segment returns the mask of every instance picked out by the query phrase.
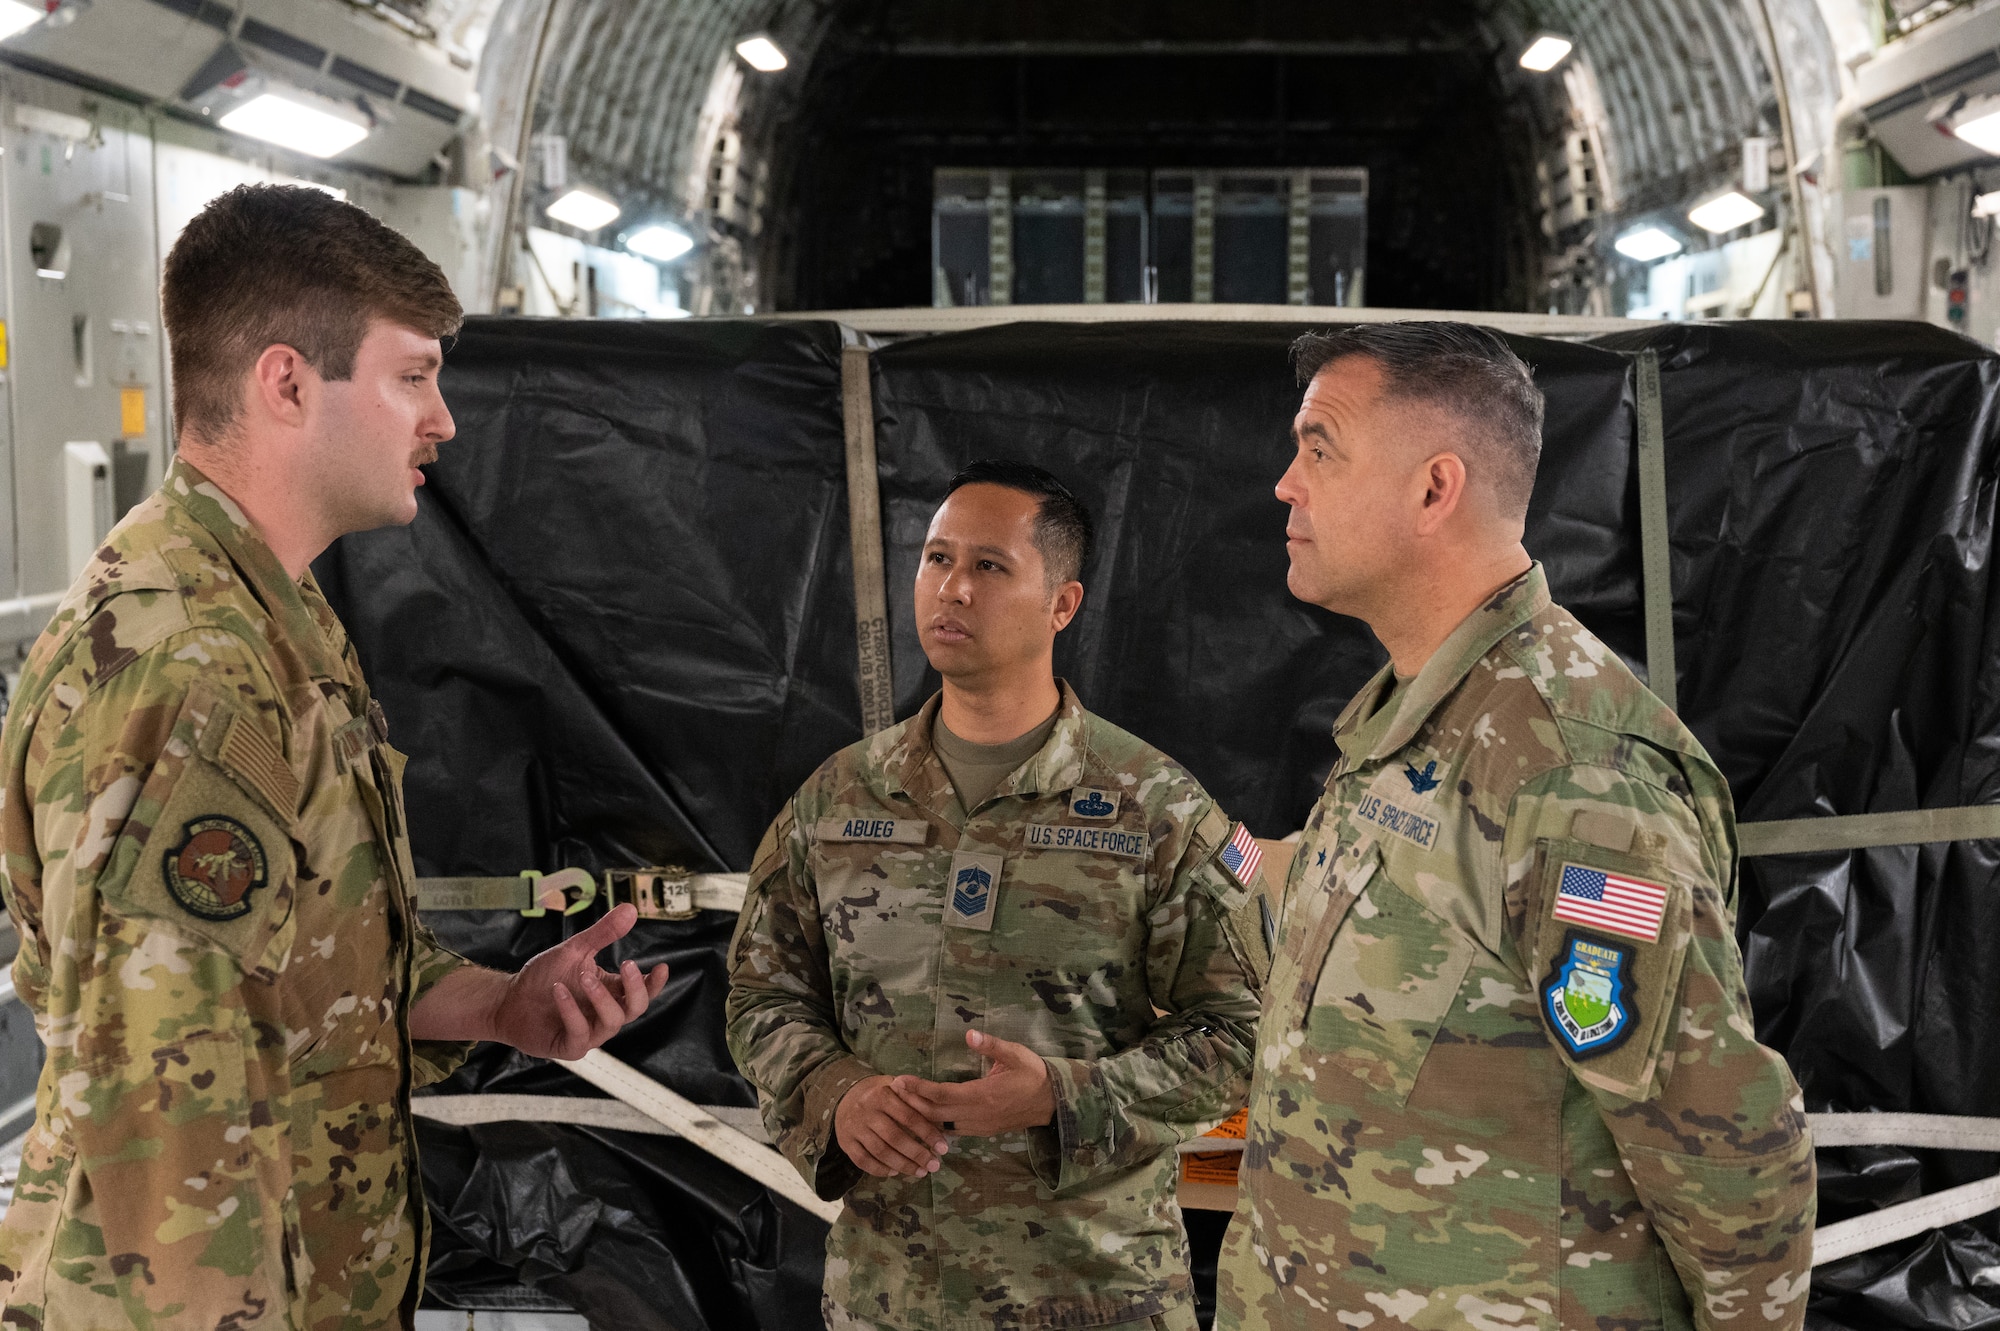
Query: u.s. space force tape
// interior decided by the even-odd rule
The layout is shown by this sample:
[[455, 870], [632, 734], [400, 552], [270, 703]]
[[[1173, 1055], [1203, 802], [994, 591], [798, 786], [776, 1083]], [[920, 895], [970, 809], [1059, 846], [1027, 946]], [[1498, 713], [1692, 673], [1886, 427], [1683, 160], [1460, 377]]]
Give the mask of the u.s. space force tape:
[[[579, 876], [594, 894], [598, 886], [586, 871], [574, 868], [532, 879], [525, 876], [509, 878], [493, 877], [418, 878], [415, 882], [419, 910], [519, 910], [535, 908], [565, 909], [564, 889], [573, 886], [572, 876]], [[686, 885], [689, 913], [701, 910], [739, 911], [747, 888], [747, 874], [695, 874], [672, 880]], [[591, 897], [586, 896], [573, 906], [587, 905]]]

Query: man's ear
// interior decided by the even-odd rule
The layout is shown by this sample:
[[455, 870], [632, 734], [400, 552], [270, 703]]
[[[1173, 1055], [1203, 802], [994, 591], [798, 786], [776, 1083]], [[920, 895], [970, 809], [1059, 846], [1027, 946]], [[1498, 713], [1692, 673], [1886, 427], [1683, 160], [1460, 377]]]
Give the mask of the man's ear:
[[286, 344], [274, 343], [262, 352], [253, 366], [247, 391], [252, 409], [281, 425], [296, 428], [303, 426], [308, 379], [317, 381], [317, 376], [300, 352]]
[[1057, 589], [1051, 603], [1051, 617], [1054, 630], [1058, 633], [1065, 629], [1079, 611], [1084, 592], [1083, 584], [1076, 580], [1070, 580]]
[[1432, 535], [1442, 528], [1464, 501], [1467, 482], [1467, 471], [1463, 459], [1455, 452], [1444, 452], [1432, 456], [1424, 465], [1421, 475], [1426, 486], [1417, 523], [1417, 533], [1422, 536]]

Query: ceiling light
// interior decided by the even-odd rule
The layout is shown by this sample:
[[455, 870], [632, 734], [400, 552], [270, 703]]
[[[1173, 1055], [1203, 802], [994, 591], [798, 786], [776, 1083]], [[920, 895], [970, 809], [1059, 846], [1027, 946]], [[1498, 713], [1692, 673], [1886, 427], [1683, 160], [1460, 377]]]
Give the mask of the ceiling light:
[[1570, 39], [1552, 34], [1544, 34], [1537, 37], [1520, 56], [1519, 63], [1523, 68], [1536, 72], [1545, 72], [1551, 70], [1568, 56], [1573, 48], [1573, 43]]
[[759, 72], [776, 72], [787, 67], [788, 59], [782, 50], [768, 35], [760, 33], [741, 40], [735, 48], [738, 55]]
[[265, 141], [318, 158], [330, 158], [366, 138], [368, 127], [286, 97], [265, 92], [222, 116], [218, 123], [223, 129]]
[[347, 190], [320, 182], [294, 177], [282, 177], [277, 183], [320, 191], [340, 201], [347, 201]]
[[1626, 233], [1615, 240], [1614, 247], [1621, 255], [1636, 261], [1647, 262], [1680, 252], [1683, 248], [1683, 242], [1657, 226], [1645, 226]]
[[49, 11], [38, 5], [27, 4], [22, 0], [0, 0], [0, 40], [11, 37], [18, 32], [25, 32], [48, 17]]
[[2000, 190], [1978, 195], [1972, 200], [1972, 216], [1976, 218], [1986, 218], [2000, 215]]
[[626, 239], [623, 246], [631, 253], [663, 263], [669, 263], [682, 257], [693, 248], [694, 243], [691, 237], [676, 227], [657, 224], [647, 226]]
[[596, 231], [617, 218], [622, 210], [615, 202], [593, 191], [579, 188], [571, 189], [546, 207], [546, 214], [551, 218], [581, 231]]
[[[1952, 133], [1960, 140], [1988, 155], [2000, 156], [2000, 108], [1985, 109], [1952, 125]], [[1989, 102], [1993, 99], [1983, 99]]]
[[45, 17], [47, 11], [38, 5], [30, 5], [17, 0], [0, 0], [0, 40], [10, 37], [30, 27]]
[[1687, 216], [1692, 223], [1713, 234], [1720, 234], [1735, 230], [1764, 216], [1765, 208], [1733, 189], [1690, 210]]

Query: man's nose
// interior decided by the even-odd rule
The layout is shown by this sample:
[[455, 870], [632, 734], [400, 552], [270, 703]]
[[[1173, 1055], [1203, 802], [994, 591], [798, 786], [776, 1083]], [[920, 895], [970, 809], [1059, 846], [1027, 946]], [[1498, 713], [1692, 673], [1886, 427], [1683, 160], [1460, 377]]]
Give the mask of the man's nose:
[[1274, 488], [1274, 494], [1281, 501], [1293, 507], [1299, 507], [1304, 503], [1306, 496], [1297, 476], [1298, 463], [1295, 458], [1281, 476]]

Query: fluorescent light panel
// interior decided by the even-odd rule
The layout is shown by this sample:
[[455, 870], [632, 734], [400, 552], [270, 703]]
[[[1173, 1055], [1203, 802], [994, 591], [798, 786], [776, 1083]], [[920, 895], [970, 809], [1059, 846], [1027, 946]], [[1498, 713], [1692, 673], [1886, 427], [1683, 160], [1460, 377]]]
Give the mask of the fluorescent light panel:
[[1681, 241], [1659, 227], [1647, 226], [1627, 233], [1617, 238], [1613, 247], [1622, 255], [1636, 261], [1645, 262], [1666, 257], [1684, 249]]
[[1562, 62], [1573, 49], [1573, 42], [1567, 38], [1551, 34], [1544, 34], [1536, 38], [1526, 49], [1519, 58], [1520, 67], [1536, 72], [1546, 72]]
[[330, 158], [368, 137], [368, 127], [276, 94], [264, 93], [223, 115], [218, 123], [225, 130], [276, 144], [281, 147], [319, 158]]
[[738, 55], [754, 68], [762, 72], [776, 72], [787, 67], [789, 59], [770, 37], [764, 34], [756, 34], [739, 42], [735, 48]]
[[617, 218], [622, 210], [615, 202], [595, 192], [579, 188], [570, 190], [547, 206], [545, 211], [550, 218], [581, 231], [596, 231]]
[[1984, 153], [2000, 157], [2000, 110], [1993, 110], [1953, 126], [1953, 133], [1957, 138]]
[[47, 14], [43, 8], [23, 3], [19, 0], [0, 0], [0, 40], [13, 36], [40, 21]]
[[1763, 207], [1737, 191], [1730, 191], [1689, 210], [1688, 220], [1712, 234], [1720, 234], [1735, 230], [1762, 217], [1766, 211]]
[[677, 228], [663, 225], [649, 225], [626, 239], [624, 245], [627, 250], [642, 257], [665, 263], [679, 259], [693, 248], [693, 239]]

